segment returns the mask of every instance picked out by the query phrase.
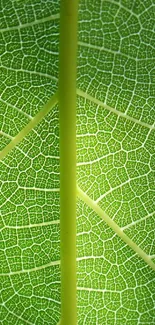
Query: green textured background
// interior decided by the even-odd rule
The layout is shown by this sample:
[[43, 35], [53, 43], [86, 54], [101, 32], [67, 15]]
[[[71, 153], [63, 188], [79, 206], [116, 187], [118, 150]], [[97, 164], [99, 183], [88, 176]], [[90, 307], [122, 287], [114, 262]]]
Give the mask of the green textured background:
[[[118, 1], [84, 0], [79, 3], [79, 35], [77, 85], [78, 89], [77, 106], [77, 183], [122, 229], [140, 247], [155, 261], [154, 197], [155, 181], [155, 89], [155, 4], [154, 0]], [[1, 227], [0, 238], [0, 324], [5, 325], [56, 325], [60, 317], [60, 290], [59, 185], [59, 129], [58, 106], [55, 106], [41, 122], [0, 164], [0, 223]], [[58, 86], [59, 3], [53, 0], [17, 1], [0, 0], [0, 148], [3, 149], [37, 113], [56, 90]], [[78, 325], [155, 325], [155, 278], [153, 270], [147, 265], [84, 203], [78, 198], [77, 211]], [[109, 109], [104, 108], [103, 102], [108, 105]]]

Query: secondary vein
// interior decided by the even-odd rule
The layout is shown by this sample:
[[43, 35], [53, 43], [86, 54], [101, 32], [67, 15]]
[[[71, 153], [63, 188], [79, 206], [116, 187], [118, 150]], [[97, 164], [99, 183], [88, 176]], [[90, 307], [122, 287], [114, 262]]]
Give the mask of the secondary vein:
[[130, 239], [116, 223], [116, 222], [111, 219], [99, 206], [96, 202], [95, 202], [84, 192], [82, 190], [78, 185], [77, 187], [77, 193], [80, 199], [84, 202], [98, 214], [110, 227], [112, 229], [113, 229], [116, 234], [131, 248], [154, 270], [155, 270], [155, 265], [151, 259], [151, 257], [144, 252], [137, 244]]
[[58, 96], [57, 91], [44, 106], [31, 120], [13, 139], [12, 140], [0, 153], [0, 160], [2, 160], [13, 148], [17, 146], [17, 144], [23, 140], [27, 135], [48, 113], [57, 103], [58, 101]]
[[126, 114], [111, 107], [106, 104], [83, 91], [79, 89], [77, 89], [77, 94], [82, 97], [102, 107], [111, 112], [112, 112], [120, 117], [126, 118], [125, 119], [133, 122], [149, 129], [155, 129], [155, 126], [153, 125], [151, 125], [142, 121], [127, 115], [128, 114]]

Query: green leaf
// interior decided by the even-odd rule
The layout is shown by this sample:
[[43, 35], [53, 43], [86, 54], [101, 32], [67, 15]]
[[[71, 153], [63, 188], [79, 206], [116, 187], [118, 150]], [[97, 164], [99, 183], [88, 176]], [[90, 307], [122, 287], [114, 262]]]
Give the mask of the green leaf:
[[[154, 300], [155, 296], [154, 269], [155, 256], [154, 231], [155, 127], [154, 61], [155, 57], [154, 38], [155, 1], [103, 1], [86, 0], [79, 3], [79, 15], [78, 67], [77, 86], [77, 182], [78, 186], [77, 213], [77, 263], [78, 277], [77, 284], [78, 314], [78, 325], [150, 325], [155, 323]], [[60, 285], [60, 263], [59, 142], [59, 119], [57, 102], [59, 46], [59, 2], [52, 0], [8, 0], [1, 2], [0, 25], [0, 131], [1, 140], [0, 185], [1, 229], [0, 254], [1, 258], [0, 269], [1, 278], [0, 285], [0, 320], [3, 325], [49, 324], [56, 325], [60, 318]], [[48, 107], [46, 115], [42, 116], [44, 108]]]

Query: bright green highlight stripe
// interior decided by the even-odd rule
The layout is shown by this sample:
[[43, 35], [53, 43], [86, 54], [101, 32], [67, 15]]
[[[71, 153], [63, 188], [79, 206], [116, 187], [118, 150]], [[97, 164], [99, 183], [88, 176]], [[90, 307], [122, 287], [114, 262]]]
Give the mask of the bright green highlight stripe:
[[77, 186], [77, 193], [79, 197], [80, 198], [100, 216], [121, 239], [131, 248], [150, 266], [154, 271], [155, 269], [155, 265], [149, 256], [127, 236], [117, 224], [100, 208], [96, 202], [95, 202]]
[[76, 281], [76, 78], [77, 56], [77, 36], [78, 14], [78, 0], [61, 0], [60, 25], [60, 59], [59, 82], [59, 96], [60, 118], [60, 223], [61, 245], [61, 325], [76, 325], [77, 323]]
[[0, 153], [0, 160], [2, 160], [12, 149], [18, 145], [18, 143], [22, 141], [33, 128], [40, 122], [57, 103], [58, 101], [58, 93], [56, 92], [44, 106], [41, 111], [36, 114], [35, 116], [12, 140]]

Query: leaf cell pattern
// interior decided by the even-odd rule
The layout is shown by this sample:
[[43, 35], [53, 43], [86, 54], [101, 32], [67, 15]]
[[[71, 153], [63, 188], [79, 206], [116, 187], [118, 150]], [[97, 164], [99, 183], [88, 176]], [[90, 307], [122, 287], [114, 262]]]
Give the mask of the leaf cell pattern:
[[[77, 283], [78, 313], [78, 325], [150, 325], [155, 323], [155, 289], [153, 266], [155, 259], [154, 201], [155, 159], [154, 149], [155, 139], [155, 97], [154, 90], [155, 74], [154, 61], [155, 57], [154, 38], [155, 4], [153, 0], [119, 1], [86, 0], [79, 3], [78, 75], [77, 76], [77, 183], [81, 191], [77, 200], [77, 261], [78, 279]], [[0, 284], [0, 320], [2, 325], [40, 325], [56, 325], [60, 318], [60, 291], [61, 281], [60, 277], [59, 168], [59, 123], [58, 104], [53, 105], [50, 111], [21, 142], [16, 144], [16, 139], [28, 123], [32, 121], [50, 97], [56, 93], [58, 86], [59, 32], [59, 2], [51, 0], [8, 0], [1, 0], [0, 27], [0, 136], [1, 140], [0, 185], [1, 194], [0, 199], [0, 253], [1, 257], [0, 272], [1, 279]], [[97, 207], [112, 220], [114, 224], [147, 255], [147, 261], [140, 258], [127, 242], [123, 241], [113, 229], [101, 217], [93, 207]], [[15, 148], [6, 154], [6, 148], [10, 143]], [[90, 207], [87, 197], [92, 204]]]

